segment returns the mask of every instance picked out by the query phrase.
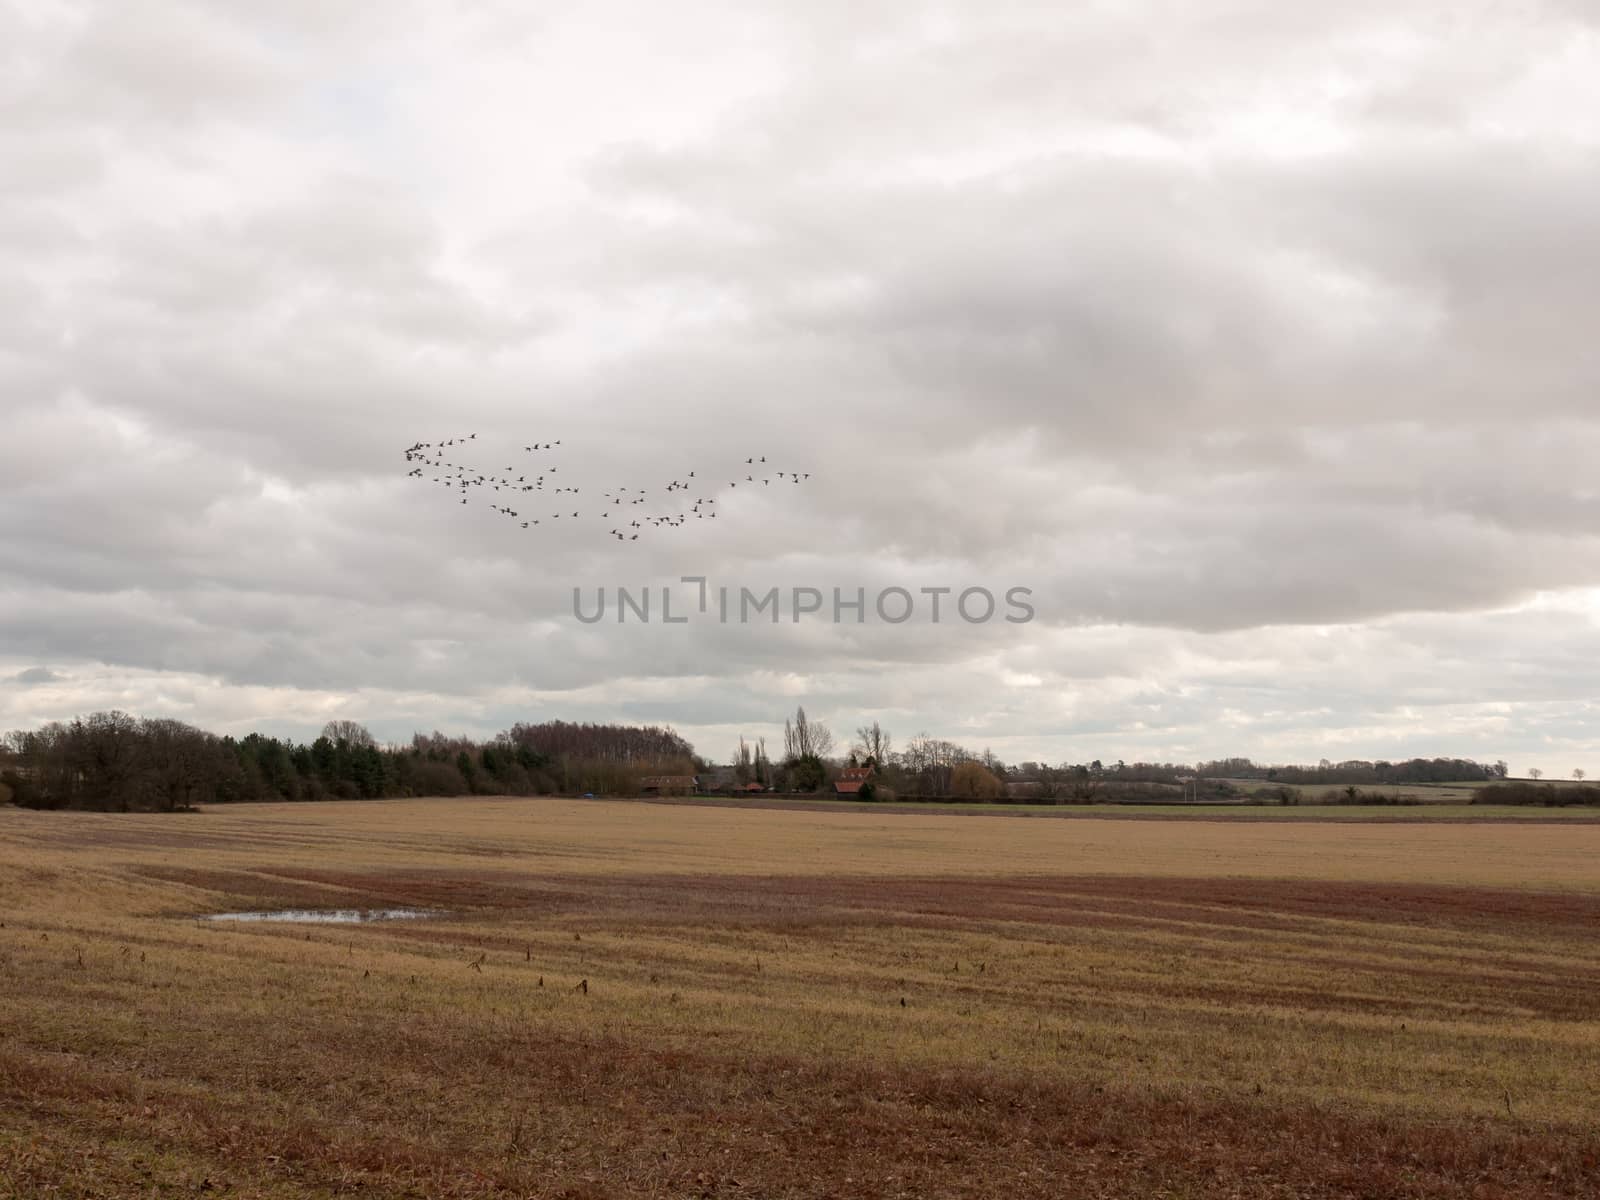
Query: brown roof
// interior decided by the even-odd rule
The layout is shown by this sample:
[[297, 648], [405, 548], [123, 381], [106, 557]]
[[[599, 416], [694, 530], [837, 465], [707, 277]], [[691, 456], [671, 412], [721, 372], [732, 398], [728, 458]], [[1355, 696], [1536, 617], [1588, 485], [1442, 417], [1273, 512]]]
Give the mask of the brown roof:
[[859, 793], [864, 784], [865, 780], [851, 780], [839, 779], [834, 785], [837, 793], [842, 794], [855, 794]]
[[862, 781], [868, 778], [872, 772], [872, 767], [847, 767], [840, 770], [838, 778], [847, 781]]

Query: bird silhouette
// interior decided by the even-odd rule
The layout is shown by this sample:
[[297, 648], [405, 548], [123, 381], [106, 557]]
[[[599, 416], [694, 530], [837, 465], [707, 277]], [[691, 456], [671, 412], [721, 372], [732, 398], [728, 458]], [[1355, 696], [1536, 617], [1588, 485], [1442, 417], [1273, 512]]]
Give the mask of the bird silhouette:
[[[469, 505], [472, 488], [523, 493], [581, 494], [581, 485], [569, 484], [548, 489], [543, 484], [559, 470], [552, 464], [537, 472], [532, 483], [510, 463], [498, 469], [501, 473], [481, 472], [444, 458], [443, 449], [476, 441], [476, 433], [431, 442], [417, 441], [403, 449], [403, 459], [410, 465], [406, 476], [456, 490], [460, 505]], [[638, 541], [645, 529], [663, 532], [682, 529], [691, 518], [701, 521], [719, 516], [716, 496], [694, 495], [689, 481], [701, 480], [701, 467], [697, 467], [654, 487], [616, 486], [602, 492], [601, 515], [612, 514], [625, 501], [633, 507], [659, 503], [650, 497], [667, 497], [665, 508], [606, 531], [606, 536], [619, 540]], [[540, 525], [538, 518], [522, 519], [518, 510], [495, 499], [485, 499], [485, 504], [526, 530]], [[780, 481], [787, 479], [793, 487], [810, 478], [812, 473], [786, 469], [773, 472]], [[562, 444], [561, 438], [522, 444], [526, 453], [552, 450]], [[582, 520], [582, 510], [551, 513], [551, 519]], [[746, 465], [767, 464], [767, 454], [746, 456]], [[736, 477], [726, 483], [730, 490], [737, 488], [739, 482]], [[773, 477], [763, 476], [759, 482], [769, 487]], [[743, 482], [753, 484], [757, 478], [750, 472]], [[426, 467], [441, 472], [437, 475], [426, 475]]]

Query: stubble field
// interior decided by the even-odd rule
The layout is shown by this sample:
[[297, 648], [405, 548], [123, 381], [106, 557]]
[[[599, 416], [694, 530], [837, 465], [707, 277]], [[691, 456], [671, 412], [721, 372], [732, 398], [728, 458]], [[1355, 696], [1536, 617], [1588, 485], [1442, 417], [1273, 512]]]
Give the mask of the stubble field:
[[[179, 816], [0, 813], [0, 1196], [1165, 1196], [1180, 1197], [1593, 1196], [1600, 1193], [1600, 824], [1580, 823], [1089, 820], [571, 801], [474, 799], [232, 807]], [[199, 913], [287, 907], [426, 907], [440, 917], [345, 926], [201, 922]]]

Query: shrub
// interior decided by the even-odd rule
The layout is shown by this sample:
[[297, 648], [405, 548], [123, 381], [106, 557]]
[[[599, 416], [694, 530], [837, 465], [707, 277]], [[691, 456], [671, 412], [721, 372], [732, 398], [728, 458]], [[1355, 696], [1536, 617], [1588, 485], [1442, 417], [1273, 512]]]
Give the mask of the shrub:
[[827, 775], [826, 768], [820, 757], [814, 754], [806, 754], [785, 763], [790, 773], [791, 790], [805, 792], [814, 792], [821, 789], [826, 781]]
[[969, 761], [958, 764], [951, 775], [951, 794], [960, 797], [980, 799], [996, 799], [1005, 793], [1004, 783], [980, 763]]
[[18, 808], [30, 808], [27, 795], [27, 780], [14, 771], [8, 771], [0, 776], [0, 802], [18, 806]]
[[1324, 792], [1318, 799], [1318, 803], [1332, 805], [1367, 806], [1414, 806], [1422, 804], [1422, 800], [1415, 796], [1377, 792], [1364, 792], [1353, 785], [1340, 791]]
[[455, 765], [447, 762], [421, 761], [414, 768], [411, 785], [416, 794], [426, 796], [459, 796], [468, 792], [467, 783]]

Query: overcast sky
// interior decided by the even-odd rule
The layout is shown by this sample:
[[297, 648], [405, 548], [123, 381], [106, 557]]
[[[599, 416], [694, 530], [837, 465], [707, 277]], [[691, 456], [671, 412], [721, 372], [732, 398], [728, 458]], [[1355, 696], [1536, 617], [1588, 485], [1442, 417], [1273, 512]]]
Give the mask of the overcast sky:
[[[306, 737], [337, 715], [402, 741], [416, 728], [489, 734], [525, 718], [670, 722], [710, 758], [727, 758], [738, 733], [772, 739], [797, 702], [844, 734], [875, 717], [900, 740], [924, 731], [1018, 760], [1188, 760], [1237, 753], [1272, 762], [1455, 753], [1563, 774], [1600, 764], [1600, 9], [1585, 0], [1057, 3], [327, 3], [323, 0], [0, 0], [0, 728], [106, 708]], [[585, 491], [715, 476], [750, 455], [812, 474], [803, 487], [719, 492], [719, 517], [620, 544], [584, 520], [529, 528], [407, 473], [406, 446], [470, 433], [478, 466], [524, 465], [523, 443], [562, 438], [561, 479]], [[688, 573], [733, 586], [1032, 588], [1032, 623], [579, 624], [571, 589], [669, 583]]]

